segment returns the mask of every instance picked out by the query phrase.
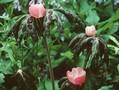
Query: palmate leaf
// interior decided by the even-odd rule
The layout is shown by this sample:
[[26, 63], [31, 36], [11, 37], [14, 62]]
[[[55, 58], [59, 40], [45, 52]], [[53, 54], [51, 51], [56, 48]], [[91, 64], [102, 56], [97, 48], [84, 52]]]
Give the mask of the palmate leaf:
[[17, 42], [19, 29], [20, 27], [20, 22], [21, 24], [22, 20], [25, 20], [23, 19], [27, 17], [27, 15], [21, 15], [23, 16], [18, 16], [13, 18], [14, 22], [15, 23], [11, 26], [10, 30], [7, 35], [5, 39], [6, 39], [13, 34]]
[[44, 19], [44, 26], [46, 27], [44, 27], [46, 31], [49, 31], [48, 34], [50, 31], [50, 28], [52, 28], [52, 25], [55, 26], [57, 31], [58, 31], [59, 35], [58, 35], [63, 42], [64, 40], [64, 27], [62, 23], [63, 22], [62, 17], [63, 15], [60, 13], [52, 9], [48, 9], [50, 10], [47, 10], [47, 13]]
[[[35, 23], [38, 24], [34, 21], [37, 21], [35, 19], [29, 16], [30, 17], [28, 17], [20, 23], [20, 32], [19, 30], [18, 35], [19, 37], [18, 38], [20, 43], [23, 39], [25, 42], [27, 38], [30, 37], [31, 37], [34, 42], [37, 41], [41, 33], [41, 31], [40, 30], [36, 30], [39, 28], [36, 29], [35, 25], [34, 27]], [[40, 24], [39, 25], [40, 27]], [[42, 27], [41, 26], [41, 28], [42, 28]]]
[[[73, 49], [76, 48], [77, 44], [80, 44], [83, 39], [85, 38], [85, 34], [81, 33], [83, 34], [80, 34], [76, 36], [70, 41], [69, 46], [72, 50]], [[79, 43], [77, 43], [77, 42], [78, 42]]]
[[74, 55], [74, 60], [78, 60], [78, 58], [80, 54], [83, 50], [87, 49], [87, 51], [90, 51], [88, 49], [90, 49], [91, 45], [90, 41], [93, 40], [93, 37], [89, 37], [87, 38], [82, 40], [81, 43], [79, 43], [77, 47], [73, 49]]
[[32, 37], [32, 39], [34, 42], [38, 40], [41, 35], [42, 35], [44, 30], [43, 23], [43, 18], [37, 19], [34, 18], [29, 16], [30, 15], [23, 15], [21, 19], [21, 16], [20, 18], [16, 18], [16, 22], [13, 26], [9, 32], [7, 36], [8, 37], [12, 34], [13, 34], [16, 40], [17, 44], [20, 44], [23, 39], [25, 39], [25, 40], [30, 37]]
[[[101, 66], [105, 66], [102, 64], [106, 63], [106, 65], [109, 65], [109, 59], [107, 47], [106, 43], [104, 42], [102, 38], [98, 37], [88, 37], [84, 34], [79, 34], [81, 35], [78, 35], [72, 39], [69, 45], [71, 49], [72, 49], [74, 54], [73, 57], [74, 60], [78, 60], [79, 56], [85, 53], [84, 52], [88, 53], [87, 54], [85, 59], [85, 65], [83, 65], [87, 68], [90, 68], [90, 66], [98, 68]], [[106, 71], [107, 67], [108, 66], [104, 67]], [[93, 62], [94, 64], [93, 66], [91, 65]]]
[[65, 16], [68, 20], [71, 25], [72, 25], [73, 29], [73, 30], [77, 30], [79, 32], [84, 30], [85, 29], [85, 25], [83, 21], [77, 16], [68, 11], [66, 11], [62, 9], [53, 9], [55, 10], [65, 15]]
[[[106, 64], [109, 65], [110, 63], [109, 58], [107, 45], [105, 41], [103, 39], [99, 38], [99, 42], [100, 46], [99, 44], [100, 48], [101, 48], [103, 49], [100, 49], [101, 55], [102, 56], [99, 56], [104, 58], [101, 59], [103, 59]], [[104, 57], [103, 57], [103, 56], [104, 54]]]
[[86, 39], [86, 35], [83, 36], [82, 37], [75, 45], [74, 43], [74, 48], [73, 49], [77, 48], [75, 49], [79, 48], [80, 44], [81, 44], [82, 47], [82, 43], [86, 43], [82, 41]]
[[44, 30], [43, 22], [44, 20], [44, 16], [43, 18], [39, 18], [39, 19], [32, 18], [33, 21], [32, 21], [35, 29], [39, 36], [41, 36], [42, 35]]
[[92, 44], [91, 45], [91, 40], [92, 42], [94, 38], [92, 37], [87, 37], [86, 39], [82, 40], [80, 44], [79, 43], [78, 48], [77, 46], [75, 50], [79, 52], [80, 51], [87, 48], [88, 46], [89, 48]]
[[[90, 68], [91, 65], [93, 60], [95, 60], [96, 55], [99, 51], [99, 41], [97, 39], [97, 38], [93, 41], [92, 45], [91, 49], [92, 47], [91, 52], [91, 53], [89, 57], [89, 60], [87, 61], [86, 68]], [[97, 58], [96, 58], [97, 60], [99, 59]]]
[[18, 85], [18, 90], [22, 90], [20, 89], [25, 90], [37, 90], [37, 89], [32, 77], [25, 73], [23, 73], [23, 78], [22, 76], [18, 76], [17, 82], [22, 85]]
[[64, 28], [62, 22], [61, 16], [63, 16], [59, 13], [56, 13], [55, 17], [56, 15], [57, 28], [59, 32], [61, 40], [64, 41]]
[[27, 73], [20, 70], [18, 72], [12, 75], [6, 75], [5, 80], [5, 86], [6, 90], [10, 90], [14, 88], [12, 87], [16, 87], [17, 89], [18, 90], [37, 90], [36, 83], [35, 84], [36, 80], [35, 82], [36, 78], [35, 80], [34, 76], [32, 76], [32, 75]]
[[53, 9], [57, 11], [58, 11], [63, 14], [64, 14], [71, 24], [74, 24], [72, 23], [76, 22], [80, 23], [81, 22], [79, 18], [77, 18], [79, 17], [75, 15], [70, 12], [66, 11], [62, 9]]

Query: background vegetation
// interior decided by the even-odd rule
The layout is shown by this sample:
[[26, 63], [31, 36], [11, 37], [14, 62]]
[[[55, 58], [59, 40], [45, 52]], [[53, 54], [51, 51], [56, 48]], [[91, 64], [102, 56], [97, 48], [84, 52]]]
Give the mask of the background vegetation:
[[[105, 72], [102, 71], [100, 75], [96, 73], [96, 68], [91, 69], [87, 69], [87, 75], [89, 75], [85, 85], [80, 89], [85, 90], [118, 90], [119, 88], [119, 31], [119, 0], [45, 0], [46, 9], [52, 9], [56, 11], [52, 19], [52, 22], [48, 28], [47, 34], [48, 40], [48, 45], [50, 49], [51, 62], [52, 62], [55, 79], [55, 85], [56, 90], [58, 90], [61, 85], [57, 86], [60, 79], [66, 76], [66, 71], [72, 68], [77, 66], [84, 67], [85, 62], [83, 61], [86, 57], [85, 52], [84, 54], [80, 54], [78, 59], [74, 61], [74, 54], [69, 46], [70, 41], [77, 35], [85, 32], [85, 26], [90, 25], [95, 25], [97, 29], [97, 36], [101, 37], [105, 41], [108, 48], [109, 61], [110, 63]], [[48, 66], [47, 61], [47, 52], [44, 45], [43, 38], [41, 37], [38, 39], [36, 34], [32, 34], [29, 38], [24, 30], [22, 31], [18, 30], [20, 29], [18, 26], [12, 34], [8, 36], [8, 33], [13, 30], [13, 26], [17, 23], [20, 25], [19, 21], [23, 19], [28, 13], [28, 6], [29, 0], [19, 0], [19, 5], [15, 5], [13, 0], [0, 0], [0, 90], [4, 90], [6, 87], [6, 90], [16, 90], [15, 88], [19, 87], [19, 90], [51, 90], [51, 84], [49, 80]], [[73, 90], [66, 83], [61, 90]], [[100, 78], [103, 73], [108, 72], [105, 76], [105, 80], [98, 78], [98, 75]], [[19, 69], [23, 71], [23, 78], [18, 73]], [[97, 72], [105, 69], [104, 68], [100, 69], [97, 69]], [[19, 31], [18, 35], [14, 33]], [[25, 82], [21, 79], [25, 78]], [[30, 89], [26, 89], [27, 85]], [[96, 63], [91, 63], [92, 66]], [[22, 24], [26, 24], [23, 21]]]

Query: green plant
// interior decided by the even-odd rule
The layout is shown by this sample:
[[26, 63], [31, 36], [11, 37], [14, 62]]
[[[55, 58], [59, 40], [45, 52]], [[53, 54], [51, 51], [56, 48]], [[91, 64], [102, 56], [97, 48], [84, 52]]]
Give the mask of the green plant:
[[[23, 90], [29, 89], [24, 85], [26, 84], [31, 87], [29, 90], [51, 90], [51, 86], [50, 77], [51, 75], [53, 77], [49, 72], [49, 67], [48, 62], [52, 65], [50, 69], [53, 75], [54, 73], [54, 80], [52, 79], [54, 83], [55, 90], [79, 90], [77, 89], [86, 90], [118, 90], [119, 86], [119, 59], [118, 61], [119, 55], [119, 39], [118, 35], [119, 27], [119, 17], [118, 0], [44, 0], [44, 5], [47, 10], [46, 15], [42, 18], [36, 19], [30, 16], [28, 12], [29, 2], [35, 0], [0, 0], [0, 89], [3, 90], [7, 87], [11, 87], [6, 89], [8, 90], [12, 89], [17, 90], [21, 90], [21, 85]], [[78, 66], [85, 68], [87, 75], [87, 81], [82, 87], [78, 87], [69, 83], [66, 77], [66, 71], [72, 69], [70, 68]], [[96, 37], [89, 37], [84, 34], [85, 26], [96, 25], [97, 33]], [[43, 0], [36, 0], [38, 3]], [[24, 83], [23, 77], [26, 81]], [[22, 74], [18, 71], [21, 70]], [[47, 59], [48, 56], [49, 62]], [[13, 2], [18, 1], [15, 3]]]

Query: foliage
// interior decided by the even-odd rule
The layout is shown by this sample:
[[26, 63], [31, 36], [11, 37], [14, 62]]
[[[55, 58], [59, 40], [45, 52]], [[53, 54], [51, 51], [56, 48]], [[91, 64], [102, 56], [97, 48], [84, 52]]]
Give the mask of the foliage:
[[[44, 0], [45, 5], [48, 10], [46, 11], [48, 12], [44, 18], [44, 21], [40, 19], [37, 20], [30, 17], [28, 13], [29, 0], [18, 0], [21, 5], [17, 5], [22, 9], [17, 10], [13, 4], [14, 0], [0, 0], [0, 89], [3, 90], [8, 87], [11, 87], [6, 90], [10, 90], [10, 88], [16, 88], [19, 90], [24, 86], [22, 90], [26, 90], [27, 85], [32, 87], [28, 90], [51, 90], [51, 83], [49, 80], [49, 66], [47, 60], [47, 53], [45, 46], [43, 35], [45, 34], [47, 37], [48, 45], [50, 52], [50, 56], [55, 78], [55, 84], [56, 90], [79, 90], [77, 86], [72, 85], [66, 78], [66, 71], [74, 67], [79, 66], [85, 68], [87, 75], [87, 80], [85, 84], [79, 89], [84, 90], [118, 90], [119, 86], [119, 26], [119, 4], [118, 0]], [[85, 32], [85, 25], [95, 25], [97, 29], [97, 34], [95, 39], [92, 37], [88, 37], [84, 34]], [[20, 76], [18, 72], [19, 69], [23, 71], [23, 75]], [[21, 76], [24, 77], [26, 81], [25, 82]], [[43, 23], [46, 27], [44, 29]], [[29, 19], [33, 22], [30, 23]], [[30, 25], [33, 27], [30, 29]]]

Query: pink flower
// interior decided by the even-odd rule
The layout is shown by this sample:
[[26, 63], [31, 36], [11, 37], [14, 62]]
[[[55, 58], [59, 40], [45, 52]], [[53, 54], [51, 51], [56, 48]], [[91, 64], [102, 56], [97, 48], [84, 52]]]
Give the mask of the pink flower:
[[32, 17], [37, 18], [41, 18], [41, 17], [45, 16], [46, 12], [46, 10], [43, 5], [44, 4], [31, 4], [29, 8], [29, 13]]
[[96, 30], [94, 25], [90, 26], [88, 26], [85, 28], [85, 32], [87, 36], [95, 36], [96, 34]]
[[80, 86], [85, 82], [86, 78], [86, 73], [84, 69], [80, 67], [75, 67], [77, 68], [72, 68], [72, 71], [67, 71], [66, 75], [68, 79], [72, 84], [76, 85], [80, 85]]

